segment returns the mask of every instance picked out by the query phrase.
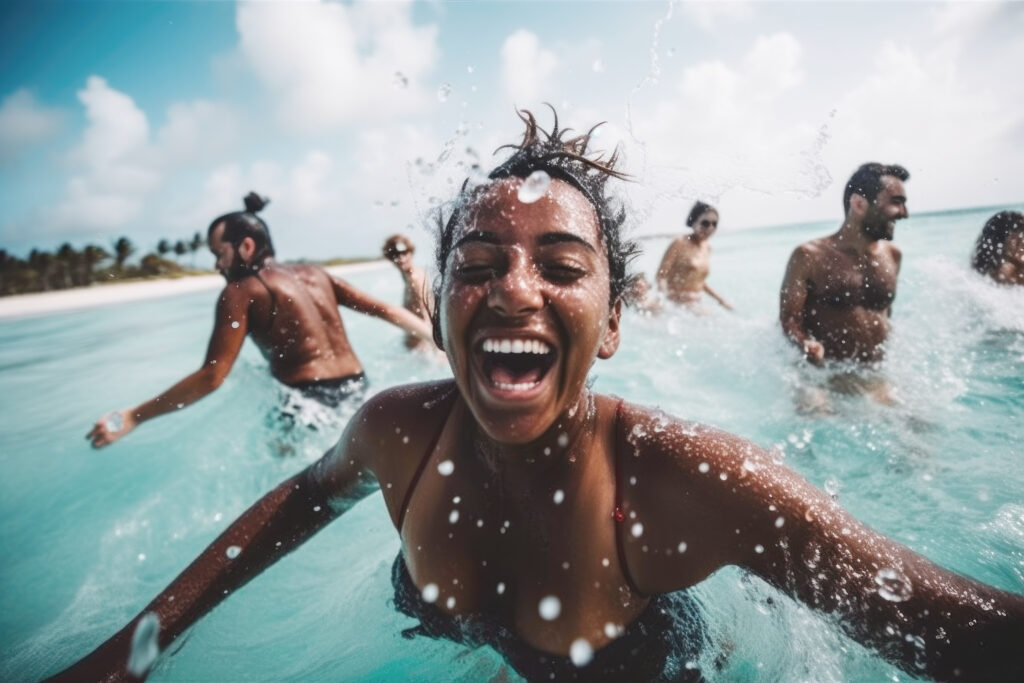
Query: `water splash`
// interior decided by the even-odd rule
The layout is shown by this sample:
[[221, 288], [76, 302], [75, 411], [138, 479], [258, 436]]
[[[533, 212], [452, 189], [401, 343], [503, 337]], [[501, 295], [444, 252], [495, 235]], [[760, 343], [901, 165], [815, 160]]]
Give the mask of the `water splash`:
[[226, 549], [225, 553], [228, 558], [233, 560], [237, 558], [240, 554], [242, 550], [239, 546], [235, 545], [231, 545]]
[[438, 101], [443, 103], [447, 101], [452, 91], [452, 87], [450, 83], [445, 82], [441, 84], [438, 88], [437, 93], [437, 97]]
[[571, 643], [569, 655], [573, 664], [578, 667], [583, 667], [590, 663], [593, 658], [594, 652], [592, 647], [586, 639], [582, 638], [578, 638]]
[[880, 597], [891, 602], [903, 602], [909, 599], [912, 594], [912, 586], [910, 580], [904, 575], [894, 568], [883, 568], [878, 571], [874, 577], [874, 581], [877, 587], [877, 591]]
[[548, 173], [542, 170], [537, 170], [532, 173], [523, 181], [519, 187], [517, 195], [519, 202], [527, 204], [534, 203], [546, 194], [551, 184], [551, 178]]
[[124, 426], [123, 416], [119, 413], [115, 413], [108, 414], [104, 419], [104, 423], [108, 431], [113, 432], [120, 432]]
[[158, 638], [160, 629], [159, 617], [153, 611], [144, 615], [137, 624], [133, 633], [130, 653], [127, 665], [127, 670], [132, 676], [143, 677], [154, 664], [159, 654]]
[[541, 599], [538, 605], [538, 611], [541, 618], [548, 621], [552, 621], [558, 618], [561, 612], [561, 603], [558, 597], [550, 595]]
[[409, 78], [399, 71], [396, 71], [393, 78], [392, 85], [397, 89], [404, 89], [408, 88]]

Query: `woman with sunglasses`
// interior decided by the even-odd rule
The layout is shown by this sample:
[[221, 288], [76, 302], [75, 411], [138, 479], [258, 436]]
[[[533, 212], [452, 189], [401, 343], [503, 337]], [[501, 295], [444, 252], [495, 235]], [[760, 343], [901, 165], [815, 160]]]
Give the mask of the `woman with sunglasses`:
[[658, 287], [670, 301], [688, 306], [699, 312], [702, 293], [706, 293], [728, 310], [733, 310], [732, 306], [706, 283], [710, 268], [710, 238], [718, 228], [719, 214], [715, 208], [699, 200], [693, 206], [686, 220], [686, 225], [692, 229], [691, 233], [676, 238], [668, 247], [657, 272]]
[[1024, 632], [1024, 598], [953, 574], [860, 523], [766, 451], [738, 437], [591, 391], [587, 376], [595, 360], [612, 357], [620, 342], [621, 296], [630, 279], [626, 265], [637, 249], [621, 235], [624, 213], [605, 191], [617, 159], [588, 156], [589, 135], [566, 140], [557, 126], [547, 135], [527, 111], [524, 140], [481, 186], [464, 185], [452, 215], [440, 228], [434, 337], [449, 358], [453, 380], [395, 387], [373, 396], [352, 419], [338, 444], [319, 461], [278, 486], [234, 522], [161, 594], [114, 637], [63, 675], [72, 680], [144, 676], [146, 668], [125, 669], [136, 627], [159, 623], [158, 645], [166, 649], [192, 622], [378, 488], [403, 545], [392, 572], [396, 608], [420, 622], [403, 635], [445, 638], [473, 647], [489, 645], [527, 680], [687, 680], [702, 676], [691, 664], [708, 639], [688, 589], [726, 565], [738, 565], [795, 598], [834, 617], [849, 635], [917, 675], [970, 680], [1009, 678], [1018, 672]]

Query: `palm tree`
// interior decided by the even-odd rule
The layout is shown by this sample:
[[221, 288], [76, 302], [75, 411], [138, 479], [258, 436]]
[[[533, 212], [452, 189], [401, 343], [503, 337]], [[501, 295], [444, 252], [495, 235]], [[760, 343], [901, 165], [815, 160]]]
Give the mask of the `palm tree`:
[[188, 247], [186, 243], [182, 240], [178, 240], [174, 246], [174, 252], [178, 258], [179, 262], [181, 257], [188, 252]]
[[76, 272], [79, 264], [78, 254], [70, 243], [65, 242], [58, 249], [55, 260], [59, 277], [59, 282], [60, 288], [70, 288], [79, 284]]
[[82, 252], [82, 257], [85, 265], [86, 279], [87, 284], [91, 284], [95, 278], [94, 269], [96, 265], [110, 257], [110, 254], [101, 247], [94, 245], [87, 245]]
[[199, 232], [196, 232], [193, 236], [191, 241], [189, 244], [189, 248], [192, 255], [192, 263], [191, 265], [194, 270], [195, 266], [195, 253], [204, 245], [205, 241]]
[[161, 239], [158, 243], [157, 247], [157, 251], [160, 256], [163, 257], [173, 249], [170, 243], [167, 239]]
[[121, 270], [125, 261], [135, 250], [135, 248], [131, 241], [126, 237], [121, 237], [115, 242], [114, 246], [116, 263], [117, 270]]

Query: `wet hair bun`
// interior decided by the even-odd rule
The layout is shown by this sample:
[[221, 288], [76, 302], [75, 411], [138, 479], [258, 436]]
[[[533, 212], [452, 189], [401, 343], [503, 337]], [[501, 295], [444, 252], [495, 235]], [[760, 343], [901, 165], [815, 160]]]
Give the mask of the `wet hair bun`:
[[252, 191], [243, 198], [246, 211], [252, 213], [256, 213], [262, 210], [269, 202], [269, 198], [263, 197]]

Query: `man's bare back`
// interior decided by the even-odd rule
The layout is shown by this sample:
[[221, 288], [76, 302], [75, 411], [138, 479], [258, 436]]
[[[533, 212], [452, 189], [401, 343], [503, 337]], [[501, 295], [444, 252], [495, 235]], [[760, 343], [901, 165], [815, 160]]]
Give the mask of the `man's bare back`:
[[[789, 261], [780, 296], [780, 318], [784, 333], [801, 348], [808, 360], [818, 364], [827, 359], [874, 362], [882, 359], [890, 327], [890, 316], [902, 254], [891, 242], [895, 221], [907, 217], [906, 198], [902, 180], [910, 176], [901, 167], [866, 164], [851, 178], [844, 201], [847, 209], [846, 221], [835, 234], [808, 242], [796, 248]], [[867, 181], [861, 175], [866, 167], [868, 171]]]

